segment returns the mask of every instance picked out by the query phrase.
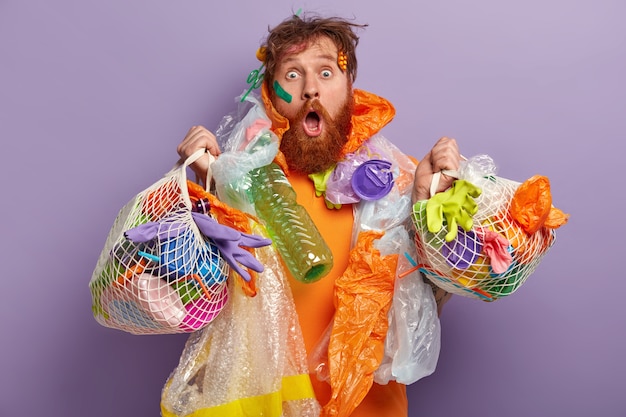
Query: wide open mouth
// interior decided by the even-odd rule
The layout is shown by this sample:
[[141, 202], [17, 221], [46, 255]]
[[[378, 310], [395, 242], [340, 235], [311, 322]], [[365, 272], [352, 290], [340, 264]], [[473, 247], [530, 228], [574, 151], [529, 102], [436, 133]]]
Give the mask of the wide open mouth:
[[323, 121], [320, 115], [315, 111], [310, 111], [305, 117], [303, 121], [303, 130], [307, 136], [315, 137], [320, 135], [322, 131]]

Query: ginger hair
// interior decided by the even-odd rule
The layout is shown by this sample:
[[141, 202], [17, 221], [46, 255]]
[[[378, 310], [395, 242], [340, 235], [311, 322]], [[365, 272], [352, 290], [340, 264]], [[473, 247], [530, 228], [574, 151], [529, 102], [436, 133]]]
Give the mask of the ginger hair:
[[285, 55], [304, 48], [321, 37], [328, 37], [333, 41], [339, 51], [343, 52], [347, 58], [347, 72], [352, 83], [356, 79], [357, 69], [356, 49], [359, 39], [354, 29], [365, 28], [367, 24], [357, 24], [338, 17], [302, 16], [293, 15], [292, 17], [285, 20], [272, 29], [268, 29], [269, 33], [264, 43], [261, 47], [264, 51], [265, 76], [264, 81], [269, 86], [274, 75], [277, 64]]

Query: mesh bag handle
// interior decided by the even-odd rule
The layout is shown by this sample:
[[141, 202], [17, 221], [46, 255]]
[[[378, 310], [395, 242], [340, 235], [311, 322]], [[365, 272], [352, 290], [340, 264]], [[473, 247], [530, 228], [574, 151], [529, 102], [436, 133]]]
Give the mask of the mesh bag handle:
[[434, 196], [437, 192], [437, 189], [440, 181], [441, 175], [443, 175], [444, 174], [454, 178], [458, 178], [460, 173], [456, 170], [450, 170], [444, 169], [433, 174], [433, 176], [431, 180], [430, 191], [430, 197]]
[[212, 178], [212, 165], [216, 158], [208, 150], [203, 148], [196, 151], [192, 154], [182, 163], [185, 168], [196, 162], [200, 158], [206, 154], [209, 158], [206, 175], [204, 179], [205, 190], [208, 191]]
[[[187, 186], [186, 169], [206, 153], [206, 149], [200, 149], [184, 160], [179, 162], [160, 180], [138, 194], [120, 211], [108, 236], [90, 281], [94, 315], [97, 321], [103, 325], [136, 334], [168, 334], [195, 331], [208, 325], [224, 307], [228, 297], [227, 282], [229, 267], [213, 242], [199, 231], [192, 214], [192, 204]], [[209, 154], [209, 167], [206, 180], [210, 185], [213, 157]]]
[[[203, 180], [204, 182], [205, 191], [209, 190], [212, 177], [212, 165], [216, 158], [205, 148], [202, 148], [197, 150], [184, 160], [179, 160], [176, 165], [172, 168], [172, 172], [180, 170], [181, 183], [185, 183], [187, 179], [187, 168], [203, 156], [208, 155], [209, 159], [206, 176]], [[183, 198], [190, 204], [191, 203], [188, 191], [186, 187], [182, 187]], [[196, 181], [200, 178], [196, 177]]]

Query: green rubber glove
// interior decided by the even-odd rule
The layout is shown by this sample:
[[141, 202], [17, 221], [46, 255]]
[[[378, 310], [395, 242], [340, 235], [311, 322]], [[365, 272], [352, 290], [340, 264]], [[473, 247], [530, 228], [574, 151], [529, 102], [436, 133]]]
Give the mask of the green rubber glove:
[[[325, 194], [327, 187], [327, 182], [329, 178], [332, 174], [334, 170], [336, 165], [334, 165], [325, 171], [313, 174], [309, 174], [309, 178], [313, 181], [315, 189], [316, 196], [319, 197]], [[342, 205], [340, 204], [335, 204], [325, 199], [325, 202], [328, 209], [340, 209]]]
[[327, 182], [329, 178], [334, 171], [335, 165], [333, 165], [325, 171], [319, 172], [317, 173], [309, 174], [309, 178], [313, 181], [315, 189], [316, 195], [319, 197], [325, 194], [327, 186]]
[[474, 199], [481, 194], [481, 189], [469, 182], [464, 180], [455, 180], [450, 189], [436, 194], [428, 200], [426, 206], [427, 226], [429, 231], [433, 233], [439, 232], [443, 225], [444, 216], [448, 229], [448, 231], [444, 238], [448, 243], [456, 238], [458, 226], [462, 227], [466, 231], [472, 230], [473, 222], [472, 216], [478, 211], [478, 206]]

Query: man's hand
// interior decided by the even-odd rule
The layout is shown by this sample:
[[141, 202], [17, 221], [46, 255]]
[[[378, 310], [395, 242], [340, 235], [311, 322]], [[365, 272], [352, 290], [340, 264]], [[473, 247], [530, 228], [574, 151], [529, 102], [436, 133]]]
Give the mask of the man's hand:
[[[183, 161], [199, 149], [206, 149], [209, 153], [215, 157], [221, 154], [215, 135], [202, 126], [193, 126], [188, 132], [177, 148], [177, 152]], [[198, 178], [205, 179], [208, 171], [209, 159], [208, 154], [200, 158], [190, 166]]]
[[[413, 202], [429, 199], [431, 197], [430, 190], [433, 175], [438, 172], [445, 170], [458, 170], [461, 159], [461, 156], [455, 139], [443, 137], [437, 141], [433, 147], [418, 164], [415, 174], [414, 189], [413, 187], [412, 198]], [[455, 178], [442, 173], [436, 192], [444, 191], [450, 187]]]

